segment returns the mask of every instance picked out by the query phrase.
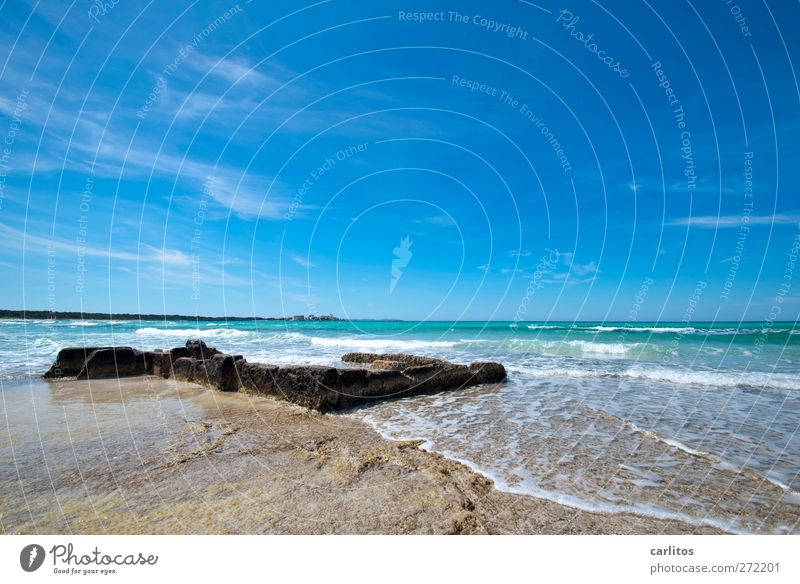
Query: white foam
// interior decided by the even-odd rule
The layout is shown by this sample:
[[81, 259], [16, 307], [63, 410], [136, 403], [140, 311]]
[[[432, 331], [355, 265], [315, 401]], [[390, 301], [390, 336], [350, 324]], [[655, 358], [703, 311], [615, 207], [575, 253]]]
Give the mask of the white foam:
[[[499, 475], [451, 452], [434, 448], [432, 441], [425, 440], [419, 447], [424, 450], [434, 452], [465, 465], [475, 472], [491, 480], [498, 490], [512, 493], [532, 496], [591, 513], [614, 514], [627, 513], [656, 519], [681, 521], [693, 525], [708, 525], [730, 533], [741, 534], [749, 533], [736, 522], [721, 520], [706, 516], [698, 517], [646, 504], [631, 504], [621, 505], [587, 500], [570, 494], [540, 488], [534, 484], [532, 480], [523, 481], [517, 484], [510, 484]], [[415, 436], [407, 430], [402, 436], [393, 434], [385, 430], [368, 416], [361, 417], [386, 439], [403, 441], [423, 438]]]
[[661, 438], [661, 441], [670, 446], [694, 456], [707, 458], [711, 456], [709, 452], [694, 449], [676, 440], [668, 438]]
[[456, 346], [457, 342], [447, 341], [402, 340], [398, 339], [367, 339], [348, 337], [310, 337], [310, 343], [314, 346], [348, 348], [369, 352], [374, 351], [397, 350], [412, 350], [450, 348]]
[[569, 346], [578, 348], [581, 353], [592, 354], [624, 355], [629, 353], [637, 345], [627, 345], [620, 343], [599, 343], [575, 340], [566, 342]]
[[234, 329], [219, 328], [205, 329], [165, 329], [149, 327], [136, 329], [135, 334], [145, 336], [152, 336], [162, 338], [186, 338], [195, 337], [203, 339], [220, 339], [224, 340], [229, 339], [239, 339], [253, 336], [254, 332]]
[[602, 372], [598, 370], [587, 367], [574, 369], [561, 367], [536, 367], [508, 365], [506, 367], [507, 371], [535, 377], [580, 377], [578, 378], [613, 376], [608, 372]]
[[514, 339], [509, 342], [509, 347], [525, 350], [532, 353], [542, 353], [556, 355], [592, 355], [625, 356], [635, 349], [648, 346], [644, 344], [634, 343], [630, 344], [618, 343], [604, 343], [580, 340], [562, 341], [549, 341]]
[[[619, 325], [601, 325], [585, 326], [579, 323], [569, 325], [550, 325], [530, 324], [525, 327], [531, 330], [559, 330], [572, 331], [577, 333], [586, 332], [619, 332], [665, 334], [673, 334], [707, 336], [756, 334], [767, 333], [779, 333], [800, 334], [800, 330], [773, 328], [754, 329], [750, 328], [700, 328], [689, 326], [649, 326]], [[512, 323], [511, 327], [516, 329], [516, 324]]]
[[507, 370], [520, 374], [535, 377], [607, 378], [644, 380], [683, 385], [724, 388], [749, 387], [795, 391], [800, 389], [800, 376], [791, 374], [781, 373], [758, 372], [754, 371], [738, 373], [734, 371], [700, 370], [681, 369], [677, 367], [669, 368], [651, 365], [637, 365], [624, 369], [604, 369], [598, 364], [572, 368], [560, 366], [522, 365], [508, 365]]
[[625, 371], [623, 375], [634, 378], [688, 385], [696, 385], [714, 387], [733, 387], [746, 386], [760, 388], [770, 388], [788, 390], [800, 390], [800, 376], [788, 374], [761, 372], [744, 372], [740, 373], [728, 371], [706, 370], [691, 370], [675, 368], [649, 367], [645, 368], [636, 366]]
[[248, 361], [266, 363], [282, 366], [287, 365], [323, 365], [330, 366], [334, 365], [336, 360], [329, 356], [304, 353], [289, 353], [277, 350], [273, 352], [263, 351], [243, 354]]
[[767, 474], [763, 474], [749, 468], [734, 464], [706, 451], [697, 450], [677, 440], [670, 438], [664, 438], [653, 432], [639, 427], [632, 422], [626, 422], [625, 425], [633, 430], [691, 455], [709, 460], [715, 468], [735, 473], [749, 473], [757, 478], [765, 480], [777, 487], [786, 492], [788, 496], [796, 496], [800, 495], [789, 486], [781, 481], [771, 477]]
[[718, 461], [717, 457], [713, 457], [710, 453], [692, 448], [677, 440], [670, 438], [665, 438], [660, 436], [654, 432], [639, 427], [632, 422], [626, 422], [625, 425], [634, 431], [640, 433], [674, 448], [696, 457], [711, 459], [711, 460]]
[[691, 334], [697, 332], [704, 332], [692, 327], [649, 327], [603, 326], [596, 326], [586, 330], [594, 330], [600, 332], [615, 332], [619, 331], [636, 332], [664, 333], [683, 334]]

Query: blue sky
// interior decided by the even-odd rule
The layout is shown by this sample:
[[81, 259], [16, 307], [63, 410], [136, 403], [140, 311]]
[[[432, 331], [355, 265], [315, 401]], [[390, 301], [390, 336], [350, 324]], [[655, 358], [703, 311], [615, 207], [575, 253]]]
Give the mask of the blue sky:
[[691, 309], [694, 319], [766, 320], [780, 295], [780, 320], [797, 320], [798, 302], [787, 271], [800, 221], [797, 160], [800, 141], [800, 97], [796, 75], [800, 10], [796, 3], [582, 2], [333, 2], [314, 3], [146, 2], [4, 2], [0, 8], [0, 173], [0, 262], [6, 281], [0, 292], [0, 305], [10, 308], [229, 315], [329, 313], [352, 318], [679, 320]]

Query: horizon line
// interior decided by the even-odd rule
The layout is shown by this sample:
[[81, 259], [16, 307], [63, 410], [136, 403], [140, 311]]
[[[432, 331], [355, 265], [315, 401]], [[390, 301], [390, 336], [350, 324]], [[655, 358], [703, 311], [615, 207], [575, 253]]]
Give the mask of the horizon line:
[[[619, 323], [632, 325], [639, 323], [699, 324], [730, 323], [762, 323], [762, 320], [695, 320], [691, 321], [679, 320], [639, 320], [577, 319], [573, 320], [553, 319], [547, 320], [479, 319], [420, 320], [396, 318], [341, 318], [331, 314], [325, 315], [314, 315], [322, 318], [310, 320], [293, 320], [295, 316], [307, 317], [310, 315], [279, 316], [216, 316], [119, 312], [115, 313], [98, 312], [37, 310], [17, 309], [0, 309], [0, 317], [12, 320], [26, 320], [30, 318], [50, 318], [54, 320], [70, 319], [91, 320], [114, 320], [112, 319], [151, 321], [161, 320], [170, 321], [224, 321], [228, 320], [239, 321], [329, 322], [422, 322], [439, 323], [444, 322], [527, 323]], [[7, 315], [8, 313], [41, 314], [43, 317], [17, 316]], [[790, 324], [795, 325], [796, 321], [773, 321], [773, 323]]]

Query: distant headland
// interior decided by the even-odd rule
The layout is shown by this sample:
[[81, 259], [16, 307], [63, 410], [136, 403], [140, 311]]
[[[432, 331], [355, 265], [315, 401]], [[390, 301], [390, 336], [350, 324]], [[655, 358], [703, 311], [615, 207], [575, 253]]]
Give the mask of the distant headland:
[[248, 317], [234, 316], [196, 316], [173, 314], [144, 314], [122, 313], [106, 313], [71, 311], [25, 310], [14, 310], [0, 309], [0, 318], [11, 319], [40, 319], [63, 320], [131, 320], [154, 321], [159, 320], [174, 321], [178, 320], [191, 321], [335, 321], [342, 320], [333, 315], [318, 315], [312, 314], [275, 317], [262, 317], [252, 316]]

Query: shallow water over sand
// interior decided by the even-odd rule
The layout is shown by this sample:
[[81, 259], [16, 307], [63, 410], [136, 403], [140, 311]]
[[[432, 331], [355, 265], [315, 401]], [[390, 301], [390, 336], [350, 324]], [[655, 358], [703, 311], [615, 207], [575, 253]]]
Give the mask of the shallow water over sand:
[[[52, 524], [55, 518], [63, 518], [64, 532], [69, 532], [69, 518], [76, 521], [90, 521], [98, 532], [113, 531], [114, 522], [136, 520], [136, 515], [127, 512], [123, 492], [129, 480], [142, 481], [142, 468], [170, 460], [170, 451], [177, 436], [186, 433], [187, 421], [204, 418], [203, 409], [194, 400], [203, 390], [197, 387], [154, 380], [141, 381], [135, 388], [129, 379], [121, 384], [115, 380], [91, 382], [38, 381], [27, 383], [5, 383], [2, 392], [3, 415], [0, 419], [0, 514], [4, 531], [22, 525]], [[75, 513], [75, 501], [90, 498], [119, 499], [120, 516], [104, 516], [99, 513]]]
[[491, 488], [491, 483], [459, 464], [417, 448], [417, 443], [384, 441], [364, 423], [349, 416], [324, 416], [285, 402], [239, 393], [228, 393], [152, 378], [130, 378], [119, 381], [85, 382], [75, 381], [3, 384], [0, 429], [0, 532], [13, 533], [562, 533], [706, 533], [714, 530], [630, 515], [592, 515], [540, 499], [504, 493]]
[[[611, 408], [595, 383], [588, 393], [579, 380], [540, 379], [534, 390], [513, 379], [506, 386], [472, 388], [455, 393], [416, 397], [376, 405], [356, 412], [385, 436], [396, 439], [424, 438], [423, 447], [462, 461], [493, 479], [499, 489], [530, 494], [582, 509], [600, 512], [629, 512], [664, 519], [675, 519], [698, 525], [711, 525], [731, 532], [797, 533], [800, 510], [794, 451], [773, 448], [765, 441], [754, 441], [759, 429], [742, 429], [747, 423], [745, 409], [730, 412], [724, 421], [710, 412], [704, 395], [694, 396], [693, 403], [674, 396], [670, 407], [686, 421], [681, 427], [661, 430], [657, 411], [633, 405], [623, 416], [611, 414], [608, 410], [624, 411], [626, 398], [663, 387], [607, 387], [615, 401]], [[790, 416], [772, 425], [772, 444], [797, 445]], [[725, 428], [735, 425], [741, 429], [725, 438]], [[677, 436], [696, 447], [665, 436]], [[771, 407], [764, 402], [750, 407]]]
[[[509, 383], [495, 388], [476, 388], [445, 395], [418, 397], [356, 411], [387, 437], [425, 440], [429, 449], [462, 461], [495, 480], [500, 488], [564, 502], [579, 508], [605, 512], [633, 511], [655, 517], [667, 517], [744, 532], [797, 532], [800, 519], [800, 329], [789, 323], [654, 324], [606, 323], [214, 322], [7, 321], [0, 324], [0, 380], [44, 372], [60, 346], [72, 345], [130, 345], [146, 349], [182, 344], [189, 337], [199, 337], [229, 353], [242, 354], [251, 361], [340, 365], [339, 357], [346, 351], [401, 351], [443, 357], [460, 363], [489, 358], [503, 362], [509, 371]], [[66, 446], [58, 456], [71, 456], [64, 431], [80, 432], [82, 416], [96, 417], [71, 403], [42, 414], [39, 427]], [[166, 424], [163, 430], [174, 431], [169, 422], [158, 422], [158, 409], [151, 405], [131, 405], [131, 418]], [[161, 408], [182, 412], [192, 420], [191, 402], [161, 398]], [[96, 449], [124, 447], [97, 441]], [[126, 432], [126, 423], [117, 422], [114, 432]]]

